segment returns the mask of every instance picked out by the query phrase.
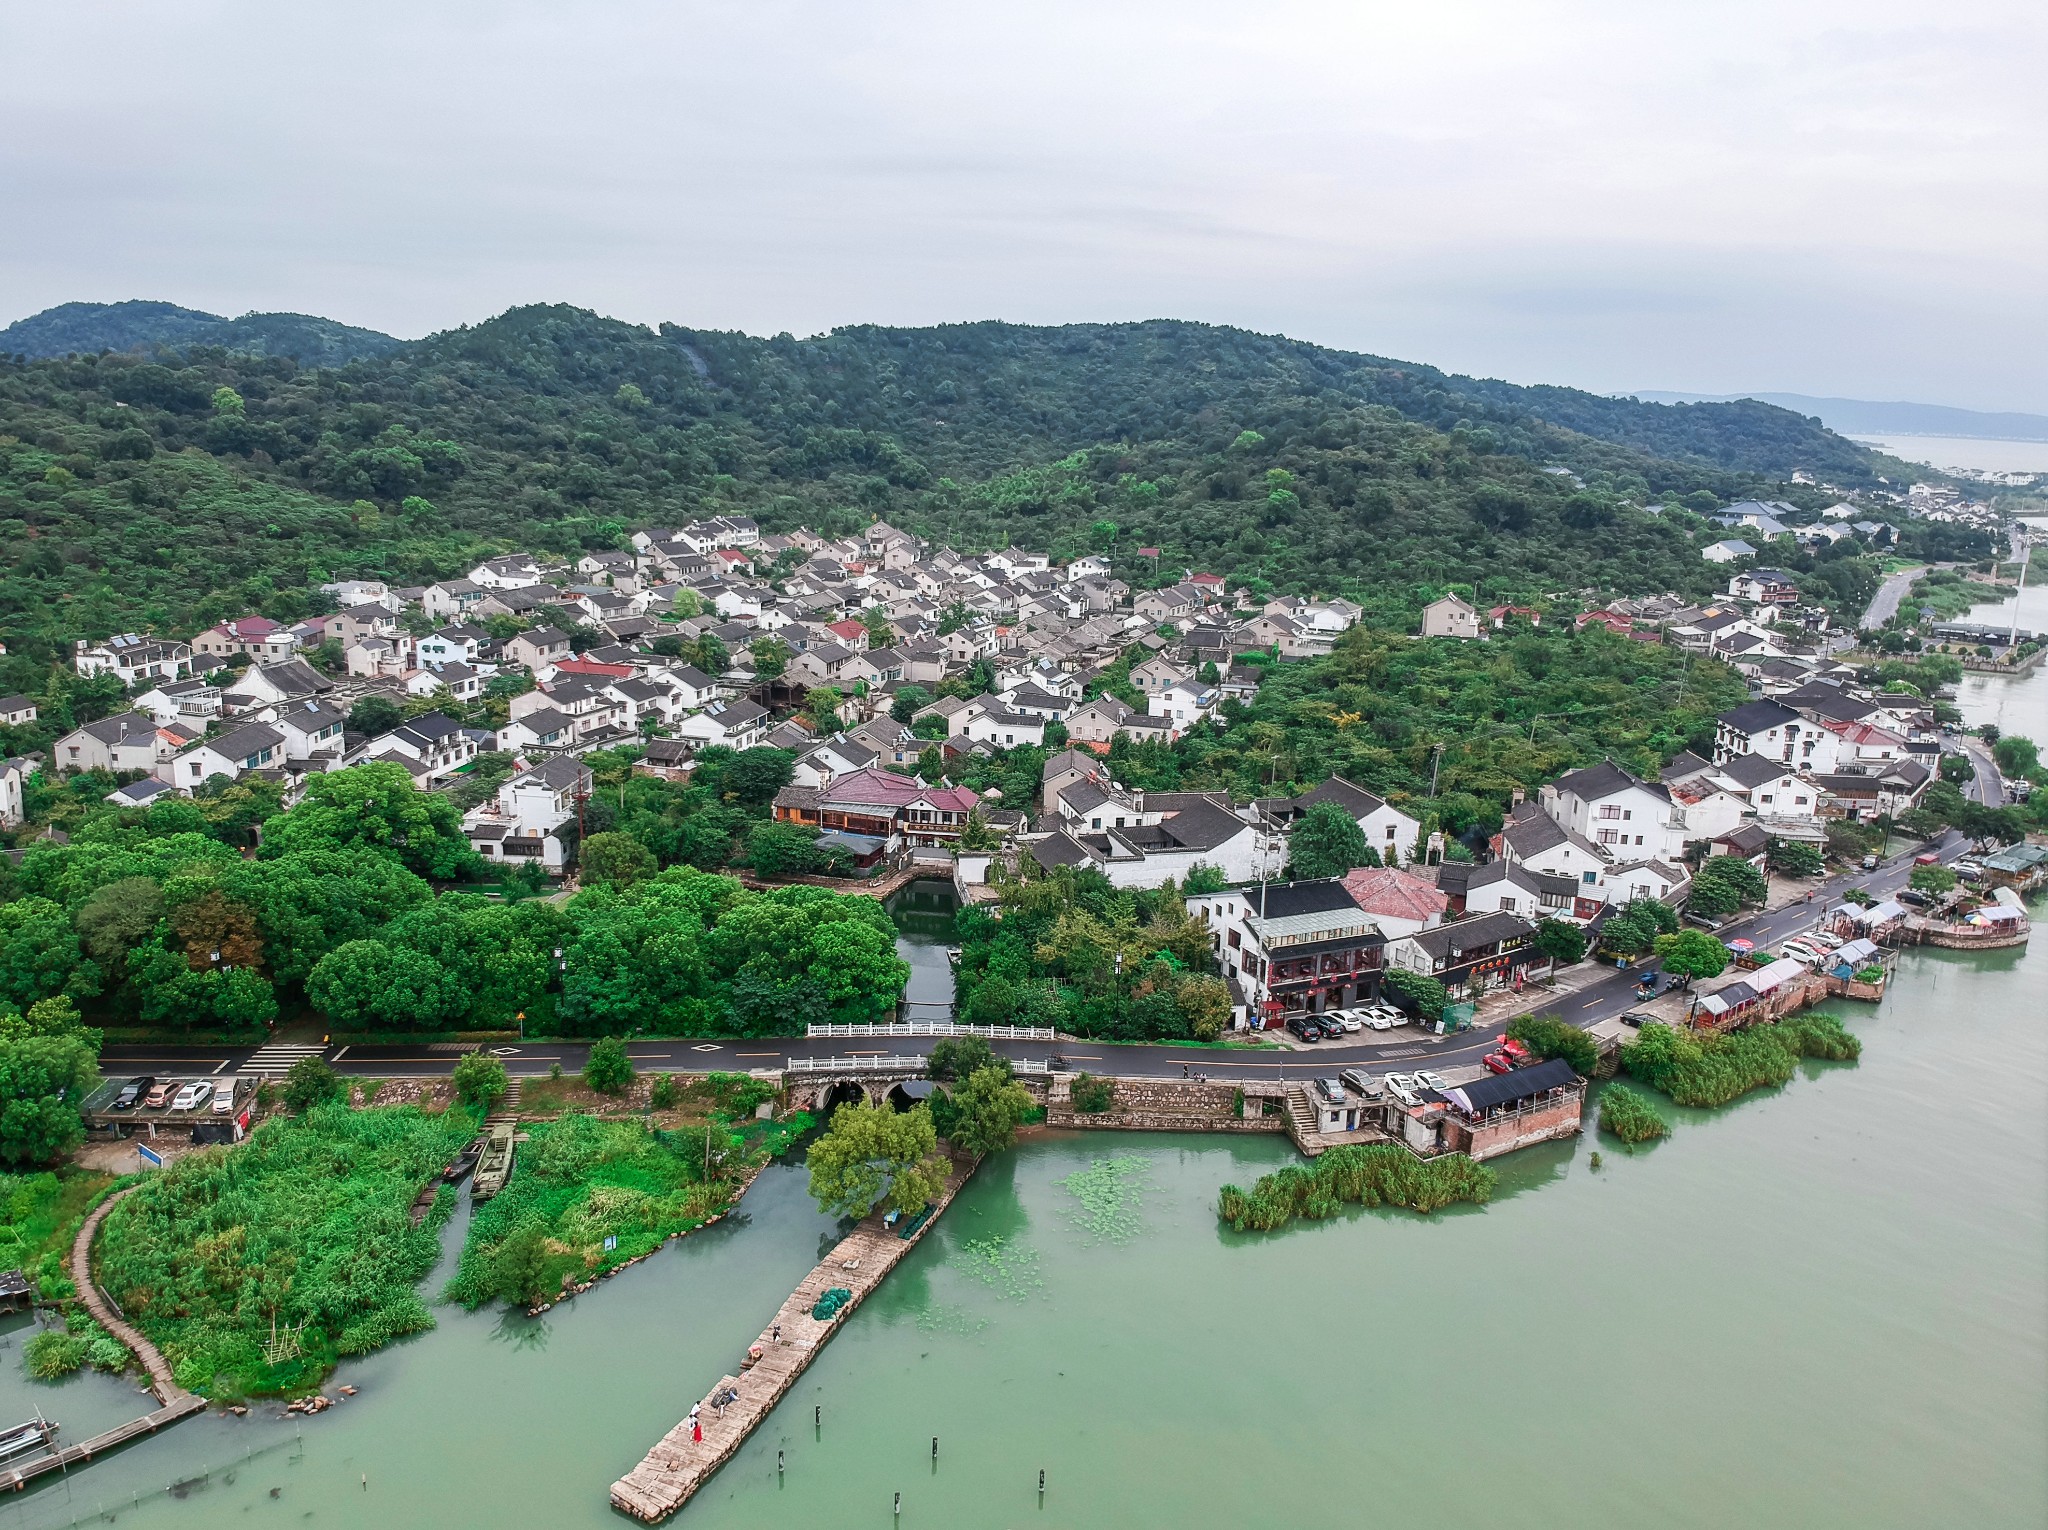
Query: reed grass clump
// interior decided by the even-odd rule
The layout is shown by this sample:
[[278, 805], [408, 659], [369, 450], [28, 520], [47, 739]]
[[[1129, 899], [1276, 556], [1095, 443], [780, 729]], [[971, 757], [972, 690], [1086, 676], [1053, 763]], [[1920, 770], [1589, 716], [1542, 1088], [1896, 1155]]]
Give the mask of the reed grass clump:
[[1804, 1014], [1718, 1036], [1699, 1036], [1657, 1024], [1644, 1025], [1636, 1040], [1622, 1047], [1619, 1065], [1634, 1079], [1668, 1095], [1677, 1104], [1704, 1108], [1718, 1107], [1756, 1089], [1781, 1086], [1793, 1077], [1801, 1056], [1852, 1062], [1860, 1057], [1861, 1041], [1845, 1030], [1839, 1018], [1825, 1014]]
[[1297, 1217], [1313, 1220], [1332, 1218], [1345, 1204], [1400, 1206], [1428, 1214], [1460, 1201], [1482, 1203], [1489, 1199], [1497, 1181], [1493, 1171], [1461, 1155], [1425, 1161], [1390, 1143], [1336, 1147], [1309, 1165], [1291, 1165], [1261, 1178], [1249, 1192], [1230, 1184], [1219, 1191], [1219, 1215], [1237, 1231], [1275, 1231]]
[[1599, 1127], [1630, 1145], [1668, 1135], [1670, 1128], [1644, 1095], [1622, 1084], [1608, 1084], [1601, 1093]]

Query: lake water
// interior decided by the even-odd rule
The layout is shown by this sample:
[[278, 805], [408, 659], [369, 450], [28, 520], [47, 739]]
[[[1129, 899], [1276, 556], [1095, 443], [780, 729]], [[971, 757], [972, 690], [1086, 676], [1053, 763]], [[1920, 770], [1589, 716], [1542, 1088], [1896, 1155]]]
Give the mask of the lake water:
[[[1958, 708], [1969, 727], [1994, 724], [2004, 732], [2023, 735], [2048, 748], [2048, 661], [2015, 678], [1966, 671], [1958, 686]], [[2028, 587], [2018, 594], [2018, 626], [2039, 634], [2048, 633], [2048, 558], [2030, 570]], [[1965, 620], [1986, 623], [2011, 623], [2016, 599], [2010, 595], [2002, 601], [1972, 607]], [[2030, 582], [2039, 577], [2041, 585]]]
[[[1909, 955], [1884, 1005], [1842, 1007], [1867, 1045], [1861, 1066], [1810, 1064], [1790, 1087], [1715, 1113], [1675, 1111], [1677, 1135], [1635, 1155], [1591, 1136], [1507, 1159], [1497, 1201], [1432, 1219], [1363, 1210], [1278, 1234], [1238, 1237], [1218, 1228], [1215, 1193], [1292, 1159], [1285, 1140], [1099, 1133], [1046, 1135], [985, 1167], [927, 1239], [822, 1355], [775, 1416], [676, 1523], [705, 1530], [789, 1524], [892, 1530], [892, 1494], [903, 1493], [902, 1526], [1213, 1530], [1340, 1519], [1575, 1527], [2040, 1528], [2048, 1514], [2048, 952]], [[738, 1214], [537, 1320], [440, 1308], [441, 1327], [341, 1370], [362, 1395], [307, 1423], [205, 1416], [0, 1506], [0, 1530], [94, 1522], [102, 1508], [145, 1530], [232, 1526], [611, 1527], [608, 1486], [724, 1372], [835, 1230], [807, 1201], [801, 1170], [782, 1166], [760, 1178]], [[0, 1422], [42, 1405], [75, 1437], [132, 1409], [133, 1385], [93, 1376], [50, 1390], [20, 1376], [18, 1340], [0, 1368]], [[174, 1497], [165, 1488], [207, 1465], [214, 1475]]]
[[1854, 436], [1856, 440], [1906, 461], [1927, 464], [1945, 472], [2028, 473], [2048, 473], [2048, 442], [2018, 441], [1994, 439], [1896, 435], [1892, 436]]

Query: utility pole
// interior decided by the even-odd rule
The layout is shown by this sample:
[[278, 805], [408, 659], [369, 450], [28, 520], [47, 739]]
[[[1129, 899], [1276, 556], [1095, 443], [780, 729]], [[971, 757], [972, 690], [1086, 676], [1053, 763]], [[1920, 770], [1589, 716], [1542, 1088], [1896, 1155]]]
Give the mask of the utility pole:
[[1434, 759], [1429, 797], [1433, 800], [1437, 793], [1439, 776], [1442, 757], [1447, 747], [1446, 743], [1440, 742], [1433, 746]]

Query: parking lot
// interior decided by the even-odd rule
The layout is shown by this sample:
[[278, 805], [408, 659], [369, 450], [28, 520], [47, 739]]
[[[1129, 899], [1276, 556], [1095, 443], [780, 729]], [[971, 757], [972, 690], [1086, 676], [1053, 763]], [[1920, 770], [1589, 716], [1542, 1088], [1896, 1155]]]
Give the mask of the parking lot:
[[112, 1131], [119, 1135], [151, 1136], [165, 1130], [182, 1137], [198, 1126], [239, 1124], [246, 1130], [256, 1091], [255, 1081], [232, 1076], [132, 1075], [108, 1079], [81, 1105], [81, 1114], [89, 1129]]

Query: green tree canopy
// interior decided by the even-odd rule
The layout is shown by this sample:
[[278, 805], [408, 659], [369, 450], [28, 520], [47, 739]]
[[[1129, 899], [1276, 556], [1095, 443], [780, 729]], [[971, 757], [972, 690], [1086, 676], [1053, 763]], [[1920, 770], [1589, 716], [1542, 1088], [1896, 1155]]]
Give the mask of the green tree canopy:
[[1727, 947], [1709, 933], [1687, 928], [1676, 933], [1658, 936], [1655, 941], [1655, 951], [1665, 971], [1690, 981], [1717, 976], [1727, 968], [1730, 958]]
[[863, 1217], [877, 1212], [913, 1215], [925, 1209], [941, 1192], [951, 1171], [947, 1158], [937, 1151], [937, 1136], [930, 1110], [922, 1105], [901, 1114], [881, 1105], [847, 1104], [836, 1110], [826, 1131], [812, 1144], [807, 1155], [811, 1193], [825, 1212], [844, 1217]]
[[1355, 867], [1378, 864], [1377, 854], [1369, 849], [1362, 830], [1356, 820], [1340, 806], [1331, 802], [1318, 802], [1303, 814], [1290, 833], [1288, 843], [1293, 876], [1306, 879], [1340, 877]]
[[949, 1132], [950, 1140], [964, 1151], [979, 1156], [1006, 1150], [1014, 1144], [1017, 1130], [1036, 1106], [1029, 1092], [1013, 1079], [1007, 1067], [983, 1067], [974, 1071], [953, 1090], [958, 1115]]

